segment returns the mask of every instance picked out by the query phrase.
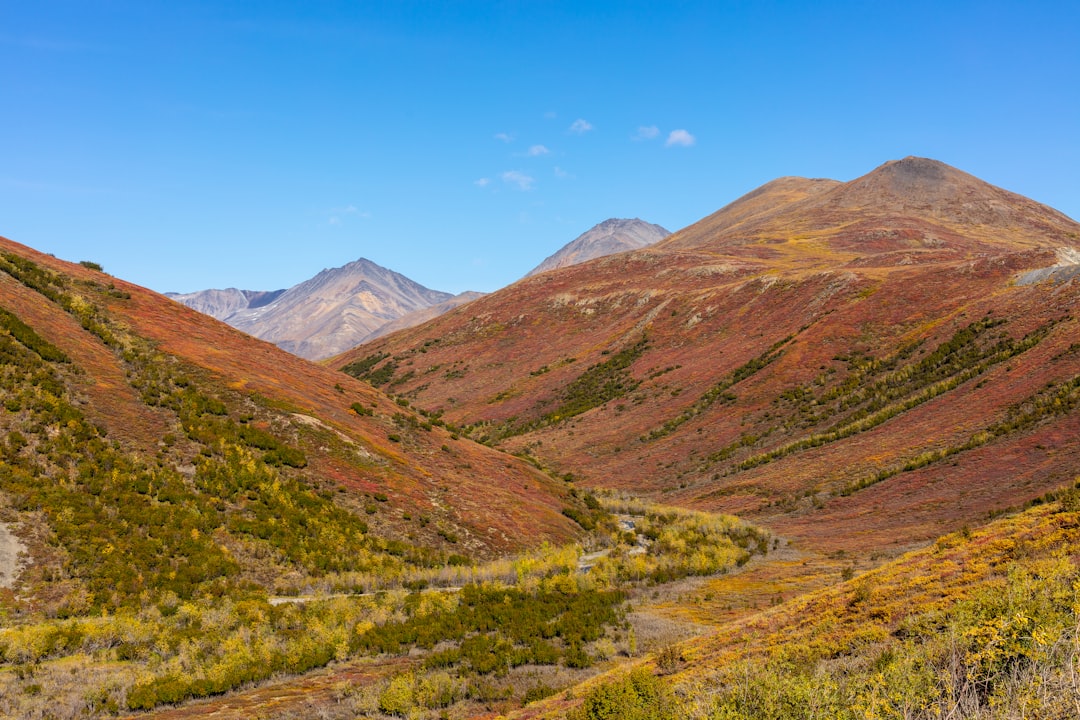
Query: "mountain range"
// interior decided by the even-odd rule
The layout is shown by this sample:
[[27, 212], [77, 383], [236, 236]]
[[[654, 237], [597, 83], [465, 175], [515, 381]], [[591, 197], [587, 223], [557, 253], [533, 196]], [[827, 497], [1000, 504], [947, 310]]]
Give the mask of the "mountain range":
[[[225, 322], [249, 334], [269, 341], [296, 355], [315, 360], [326, 358], [393, 331], [418, 324], [479, 297], [483, 293], [467, 292], [456, 295], [429, 289], [402, 275], [363, 258], [338, 268], [325, 269], [314, 277], [286, 290], [254, 291], [234, 289], [206, 290], [183, 294], [165, 293], [172, 299]], [[609, 219], [587, 231], [531, 271], [530, 275], [618, 252], [647, 246], [671, 234], [661, 227], [638, 220]]]
[[[905, 717], [1076, 716], [1080, 569], [1080, 224], [1054, 210], [934, 160], [908, 156], [847, 182], [789, 177], [772, 181], [657, 243], [536, 274], [316, 364], [119, 278], [0, 240], [0, 716], [97, 717], [150, 709], [155, 717], [571, 717]], [[294, 294], [227, 291], [203, 297], [207, 308], [232, 314], [310, 313], [313, 325], [334, 326], [312, 298], [353, 298], [357, 276], [328, 270]], [[381, 277], [401, 296], [435, 307], [437, 299], [360, 260], [352, 270]]]

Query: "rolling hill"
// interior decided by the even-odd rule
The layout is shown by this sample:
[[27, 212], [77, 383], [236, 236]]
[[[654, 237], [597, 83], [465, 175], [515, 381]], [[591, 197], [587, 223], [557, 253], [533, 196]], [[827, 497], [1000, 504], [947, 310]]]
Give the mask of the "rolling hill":
[[425, 324], [375, 341], [336, 359], [333, 364], [468, 428], [470, 436], [576, 476], [590, 486], [629, 489], [680, 505], [738, 513], [818, 549], [893, 553], [1039, 495], [1071, 479], [1078, 461], [1080, 358], [1076, 283], [1067, 280], [1080, 243], [1080, 225], [1056, 211], [933, 160], [905, 157], [849, 182], [785, 178], [767, 184], [646, 250], [616, 255], [529, 278]]

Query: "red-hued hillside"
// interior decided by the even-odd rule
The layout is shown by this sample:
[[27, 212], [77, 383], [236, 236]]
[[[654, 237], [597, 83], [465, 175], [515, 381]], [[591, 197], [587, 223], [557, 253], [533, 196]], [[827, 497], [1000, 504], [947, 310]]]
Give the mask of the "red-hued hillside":
[[359, 347], [332, 363], [422, 407], [513, 453], [528, 453], [561, 473], [572, 473], [590, 486], [627, 488], [656, 495], [667, 502], [740, 513], [824, 548], [879, 548], [916, 543], [1035, 497], [1074, 478], [1080, 457], [1078, 400], [1080, 371], [1079, 287], [1067, 272], [1021, 274], [1075, 261], [1080, 225], [1056, 211], [932, 160], [906, 157], [850, 182], [785, 178], [769, 183], [645, 251], [617, 255], [527, 279], [430, 322]]
[[69, 357], [69, 386], [84, 413], [127, 451], [146, 457], [164, 457], [181, 468], [197, 462], [199, 454], [187, 459], [182, 440], [163, 455], [162, 437], [183, 435], [175, 415], [147, 401], [122, 350], [132, 343], [153, 348], [162, 364], [177, 368], [205, 394], [221, 400], [229, 410], [226, 417], [256, 427], [302, 451], [307, 467], [290, 470], [304, 485], [337, 495], [342, 505], [357, 511], [378, 494], [377, 513], [361, 514], [374, 533], [481, 558], [548, 540], [572, 537], [580, 529], [560, 512], [571, 501], [566, 487], [523, 462], [465, 439], [454, 439], [449, 431], [363, 383], [302, 359], [143, 288], [0, 238], [0, 255], [25, 260], [53, 274], [69, 293], [97, 307], [104, 319], [124, 335], [119, 348], [111, 348], [57, 302], [6, 272], [0, 272], [0, 305]]

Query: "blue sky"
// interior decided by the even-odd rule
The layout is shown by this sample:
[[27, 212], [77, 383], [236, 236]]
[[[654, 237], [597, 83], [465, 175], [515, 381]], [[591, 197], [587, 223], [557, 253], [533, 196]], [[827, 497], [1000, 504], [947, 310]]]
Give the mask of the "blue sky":
[[272, 290], [364, 256], [440, 291], [491, 290], [512, 282], [577, 235], [608, 217], [639, 217], [676, 231], [769, 180], [786, 174], [851, 180], [890, 159], [911, 155], [931, 156], [1080, 218], [1080, 2], [445, 2], [212, 2], [0, 0], [0, 234], [70, 260], [95, 259], [113, 274], [160, 291], [229, 287]]

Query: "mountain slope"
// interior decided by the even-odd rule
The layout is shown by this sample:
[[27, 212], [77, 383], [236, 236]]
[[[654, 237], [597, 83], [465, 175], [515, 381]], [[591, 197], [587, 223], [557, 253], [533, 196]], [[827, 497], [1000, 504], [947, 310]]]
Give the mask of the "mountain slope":
[[379, 337], [390, 334], [399, 330], [419, 325], [460, 306], [484, 296], [484, 292], [466, 291], [440, 303], [412, 311], [394, 320], [388, 322], [369, 333], [361, 342], [369, 342]]
[[676, 609], [715, 630], [637, 664], [628, 677], [624, 669], [613, 673], [598, 687], [579, 688], [508, 715], [513, 719], [560, 718], [647, 717], [734, 717], [752, 720], [810, 715], [848, 720], [869, 717], [1076, 717], [1080, 711], [1080, 694], [1075, 671], [1080, 652], [1074, 638], [1080, 610], [1077, 600], [1080, 490], [1061, 493], [1061, 502], [1033, 508], [978, 529], [942, 536], [936, 542], [864, 573], [833, 576], [827, 586], [791, 599], [782, 585], [771, 587], [769, 607], [737, 622], [721, 621], [732, 596], [756, 591], [755, 603], [765, 593], [738, 575], [713, 579], [693, 602]]
[[[149, 291], [0, 238], [0, 524], [27, 556], [0, 568], [0, 716], [33, 717], [61, 706], [79, 708], [72, 716], [96, 717], [218, 694], [276, 675], [303, 673], [357, 653], [359, 636], [388, 614], [402, 611], [407, 592], [434, 582], [459, 586], [478, 579], [474, 570], [487, 558], [497, 573], [506, 553], [580, 537], [591, 510], [573, 488], [524, 462], [459, 437], [433, 418], [328, 368], [313, 364]], [[335, 606], [319, 597], [358, 595]], [[30, 676], [11, 669], [29, 662], [36, 668]]]
[[639, 219], [620, 219], [612, 218], [598, 224], [575, 239], [547, 258], [539, 265], [528, 273], [526, 277], [551, 270], [585, 262], [589, 260], [621, 252], [640, 249], [658, 242], [672, 233], [658, 225], [647, 223]]
[[266, 291], [253, 291], [230, 288], [222, 290], [214, 289], [182, 294], [174, 293], [165, 293], [166, 296], [200, 312], [220, 320], [225, 320], [235, 313], [241, 310], [261, 307], [271, 302], [283, 294], [286, 290]]
[[[2, 336], [11, 359], [6, 374], [9, 400], [2, 418], [4, 431], [25, 438], [6, 448], [30, 473], [63, 474], [71, 461], [63, 453], [47, 463], [37, 459], [57, 442], [53, 434], [34, 441], [30, 434], [49, 426], [51, 413], [70, 414], [89, 436], [115, 441], [116, 462], [142, 464], [145, 458], [158, 458], [171, 483], [191, 484], [196, 499], [218, 464], [251, 454], [254, 470], [296, 488], [296, 493], [326, 493], [347, 513], [358, 513], [373, 534], [437, 551], [486, 556], [550, 537], [569, 538], [576, 526], [561, 514], [569, 491], [525, 464], [463, 440], [455, 440], [439, 424], [349, 378], [296, 357], [142, 288], [41, 254], [7, 240], [0, 240], [0, 299], [5, 327]], [[300, 559], [282, 564], [283, 577], [319, 573]], [[246, 517], [243, 500], [235, 508], [218, 510]], [[264, 567], [255, 561], [250, 572], [261, 578]], [[364, 510], [377, 494], [376, 513]], [[50, 400], [44, 401], [39, 389], [48, 387]], [[408, 517], [426, 517], [420, 526]], [[330, 517], [339, 511], [326, 504]], [[463, 494], [446, 492], [452, 485]]]
[[1080, 244], [1080, 225], [1051, 209], [931, 160], [912, 158], [889, 163], [850, 183], [787, 178], [768, 184], [646, 250], [627, 253], [529, 278], [419, 327], [381, 339], [337, 359], [334, 364], [374, 382], [392, 383], [395, 390], [508, 451], [530, 454], [560, 472], [571, 472], [591, 485], [646, 491], [678, 504], [741, 513], [822, 549], [901, 548], [1040, 494], [1070, 478], [1080, 453], [1072, 438], [1080, 428], [1076, 405], [1080, 355], [1076, 348], [1078, 283], [1016, 284], [1021, 273], [1052, 266]]
[[451, 294], [428, 289], [405, 277], [365, 259], [361, 259], [338, 268], [325, 269], [312, 278], [284, 291], [209, 290], [169, 297], [202, 312], [211, 315], [251, 335], [271, 342], [294, 354], [310, 359], [325, 358], [352, 348], [379, 327], [406, 314], [451, 300]]

